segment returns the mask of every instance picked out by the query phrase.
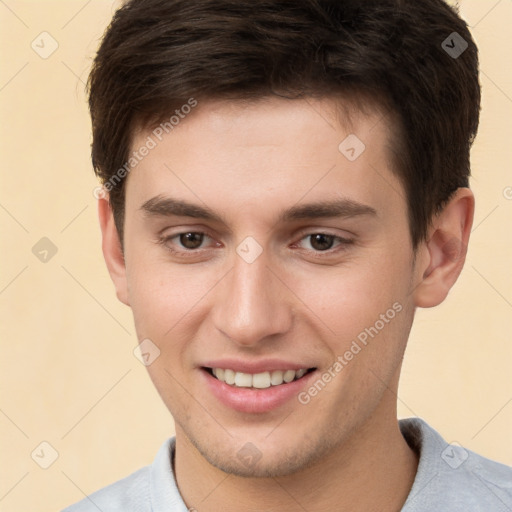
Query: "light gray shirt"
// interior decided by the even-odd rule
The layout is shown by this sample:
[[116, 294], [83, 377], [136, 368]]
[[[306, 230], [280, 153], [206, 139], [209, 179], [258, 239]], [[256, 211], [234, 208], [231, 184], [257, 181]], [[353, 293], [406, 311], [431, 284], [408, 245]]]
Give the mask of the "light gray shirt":
[[[420, 418], [409, 418], [398, 421], [402, 434], [410, 446], [419, 456], [419, 465], [411, 491], [401, 512], [512, 512], [512, 468], [485, 458], [456, 444], [448, 444], [436, 431]], [[61, 512], [149, 512], [189, 512], [178, 490], [172, 467], [175, 445], [175, 436], [164, 441], [151, 465], [140, 469], [129, 476], [94, 493]]]

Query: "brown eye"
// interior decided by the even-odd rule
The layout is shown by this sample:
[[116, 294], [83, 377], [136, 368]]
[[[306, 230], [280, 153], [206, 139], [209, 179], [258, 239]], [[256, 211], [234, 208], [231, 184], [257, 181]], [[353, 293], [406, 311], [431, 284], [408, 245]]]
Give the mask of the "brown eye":
[[[210, 240], [210, 246], [214, 239], [204, 232], [199, 232], [183, 231], [172, 235], [164, 236], [159, 236], [156, 242], [160, 245], [167, 251], [177, 257], [190, 258], [194, 258], [205, 252], [208, 248], [204, 243]], [[217, 248], [220, 244], [216, 244]]]
[[299, 243], [299, 246], [316, 256], [321, 257], [327, 257], [330, 255], [341, 252], [347, 249], [349, 245], [353, 244], [355, 240], [345, 238], [332, 234], [320, 232], [308, 234], [301, 239]]
[[204, 239], [204, 234], [196, 232], [186, 232], [188, 233], [183, 233], [179, 235], [179, 240], [183, 247], [190, 249], [196, 249], [201, 246]]
[[311, 247], [316, 250], [323, 251], [331, 249], [333, 245], [335, 237], [333, 235], [329, 235], [320, 233], [317, 234], [309, 235]]

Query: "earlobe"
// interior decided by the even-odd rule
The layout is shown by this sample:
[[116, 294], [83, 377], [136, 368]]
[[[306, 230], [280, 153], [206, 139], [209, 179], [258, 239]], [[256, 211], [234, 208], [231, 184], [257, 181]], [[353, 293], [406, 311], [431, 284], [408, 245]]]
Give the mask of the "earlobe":
[[112, 210], [108, 198], [100, 198], [98, 201], [98, 213], [102, 237], [102, 249], [105, 261], [116, 290], [116, 295], [120, 301], [129, 306], [128, 290], [125, 261], [118, 233], [115, 224]]
[[431, 227], [428, 240], [423, 243], [424, 249], [423, 253], [427, 255], [423, 260], [423, 267], [418, 267], [419, 281], [414, 290], [414, 302], [417, 307], [434, 307], [441, 303], [446, 297], [459, 276], [464, 265], [474, 214], [474, 196], [469, 188], [459, 188], [450, 201], [435, 218]]

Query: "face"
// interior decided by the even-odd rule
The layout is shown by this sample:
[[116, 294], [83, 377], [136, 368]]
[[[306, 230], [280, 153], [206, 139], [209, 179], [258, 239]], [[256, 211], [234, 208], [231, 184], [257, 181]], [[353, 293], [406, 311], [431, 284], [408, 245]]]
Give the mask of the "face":
[[390, 168], [389, 129], [380, 114], [352, 113], [350, 126], [335, 117], [334, 102], [271, 99], [248, 104], [218, 101], [201, 104], [160, 142], [150, 130], [136, 134], [132, 149], [143, 147], [150, 135], [157, 143], [127, 177], [125, 231], [125, 300], [132, 307], [138, 340], [150, 339], [156, 358], [148, 367], [151, 378], [175, 420], [178, 441], [187, 439], [210, 464], [228, 472], [248, 476], [283, 476], [300, 470], [347, 444], [372, 421], [374, 425], [396, 413], [386, 388], [394, 389], [414, 312], [411, 293], [415, 276], [404, 189]]

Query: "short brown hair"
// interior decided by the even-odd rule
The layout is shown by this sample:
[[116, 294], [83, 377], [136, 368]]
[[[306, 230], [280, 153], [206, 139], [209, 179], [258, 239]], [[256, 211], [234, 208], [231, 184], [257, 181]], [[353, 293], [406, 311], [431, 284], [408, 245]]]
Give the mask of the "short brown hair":
[[[470, 149], [478, 128], [480, 105], [480, 87], [478, 79], [478, 51], [466, 24], [455, 9], [440, 0], [130, 0], [115, 13], [103, 37], [88, 80], [89, 104], [93, 128], [92, 160], [95, 171], [104, 184], [112, 180], [128, 160], [135, 129], [158, 124], [192, 99], [199, 102], [211, 99], [257, 99], [276, 94], [289, 97], [365, 95], [376, 99], [399, 121], [395, 128], [400, 137], [394, 150], [396, 172], [406, 190], [412, 247], [425, 239], [430, 221], [459, 187], [467, 187], [470, 173]], [[110, 188], [110, 199], [118, 232], [123, 243], [125, 183], [123, 179]]]

